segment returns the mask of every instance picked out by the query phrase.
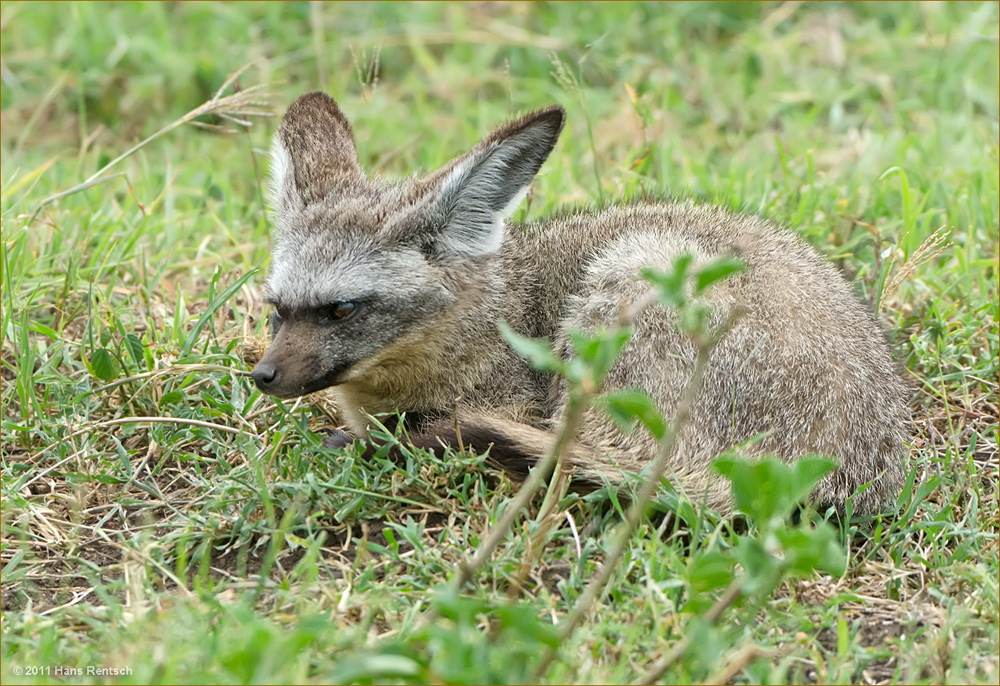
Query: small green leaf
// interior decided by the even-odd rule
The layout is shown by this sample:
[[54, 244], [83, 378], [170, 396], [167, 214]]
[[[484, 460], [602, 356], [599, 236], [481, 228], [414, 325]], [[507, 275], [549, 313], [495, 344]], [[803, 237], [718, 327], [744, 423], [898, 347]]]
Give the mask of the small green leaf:
[[847, 623], [842, 615], [837, 617], [837, 648], [838, 656], [842, 658], [847, 658], [850, 642]]
[[629, 432], [634, 426], [637, 419], [658, 441], [662, 439], [666, 432], [666, 423], [652, 399], [644, 392], [637, 390], [622, 390], [608, 393], [602, 396], [601, 400], [610, 416], [623, 431]]
[[336, 663], [336, 683], [377, 683], [393, 681], [411, 681], [421, 673], [421, 666], [417, 661], [407, 656], [388, 654], [351, 654]]
[[103, 348], [99, 348], [93, 352], [90, 360], [91, 368], [95, 376], [105, 381], [110, 381], [117, 377], [117, 364], [110, 350]]
[[144, 347], [141, 338], [132, 333], [127, 333], [123, 340], [123, 345], [130, 355], [137, 367], [142, 368], [144, 359]]
[[744, 262], [732, 256], [723, 256], [711, 262], [699, 269], [695, 277], [695, 293], [700, 294], [711, 285], [728, 277], [733, 274], [744, 270], [746, 266]]
[[675, 259], [670, 271], [666, 272], [650, 268], [642, 269], [639, 275], [656, 286], [658, 293], [658, 298], [664, 305], [679, 307], [683, 306], [687, 299], [684, 287], [690, 265], [694, 257], [688, 253], [683, 253]]
[[782, 548], [785, 566], [790, 572], [800, 575], [808, 575], [817, 570], [836, 576], [841, 576], [846, 569], [847, 558], [846, 551], [839, 543], [837, 532], [825, 521], [814, 527], [801, 527], [793, 529], [778, 528], [774, 533]]
[[560, 634], [552, 625], [540, 619], [535, 609], [528, 606], [505, 604], [493, 609], [491, 614], [498, 619], [503, 630], [511, 632], [521, 640], [527, 639], [556, 649], [561, 643]]
[[389, 547], [397, 556], [399, 553], [399, 545], [396, 539], [395, 535], [390, 528], [387, 527], [382, 530], [382, 533], [389, 545]]
[[569, 338], [580, 359], [586, 367], [590, 369], [594, 380], [599, 383], [616, 360], [631, 336], [631, 329], [624, 327], [609, 330], [605, 328], [599, 329], [597, 333], [591, 336], [577, 331], [569, 331]]
[[37, 322], [32, 322], [28, 325], [30, 329], [42, 334], [55, 341], [61, 340], [59, 334], [54, 330], [49, 327]]
[[356, 496], [341, 508], [334, 514], [334, 519], [339, 522], [342, 522], [352, 515], [363, 502], [363, 496]]
[[443, 617], [454, 620], [473, 620], [478, 614], [487, 610], [488, 606], [483, 600], [458, 594], [451, 586], [434, 594], [431, 600], [432, 605], [439, 613]]
[[713, 469], [727, 478], [732, 482], [735, 504], [740, 511], [748, 515], [760, 526], [767, 526], [770, 519], [787, 515], [795, 505], [807, 496], [822, 477], [837, 466], [835, 462], [827, 458], [815, 457], [801, 457], [791, 465], [772, 457], [756, 461], [750, 461], [724, 455], [714, 461]]
[[743, 576], [742, 587], [744, 594], [750, 596], [759, 593], [769, 593], [781, 578], [781, 560], [769, 554], [761, 540], [747, 536], [738, 537], [734, 550], [734, 558], [743, 569]]
[[127, 483], [129, 479], [124, 479], [110, 475], [106, 474], [97, 474], [92, 477], [93, 481], [105, 484], [116, 484]]
[[701, 669], [711, 669], [715, 665], [719, 664], [727, 645], [717, 629], [703, 616], [693, 616], [684, 627], [684, 635], [689, 641], [689, 655], [694, 659], [695, 663], [700, 665]]
[[161, 397], [160, 402], [161, 405], [171, 405], [179, 402], [184, 399], [185, 394], [180, 391], [171, 391], [166, 393]]
[[797, 499], [805, 498], [825, 475], [833, 471], [837, 465], [836, 461], [822, 456], [806, 456], [798, 459], [792, 463], [791, 467], [793, 471], [793, 485]]
[[680, 329], [685, 332], [692, 334], [698, 334], [707, 330], [707, 324], [711, 311], [711, 307], [706, 303], [702, 301], [693, 301], [681, 309], [680, 314]]
[[693, 589], [702, 593], [707, 593], [729, 585], [734, 577], [734, 561], [730, 555], [724, 555], [718, 551], [710, 551], [699, 555], [693, 561], [689, 571], [689, 579]]
[[529, 361], [532, 367], [544, 371], [560, 371], [564, 365], [563, 361], [552, 351], [551, 342], [543, 338], [536, 339], [523, 336], [514, 331], [507, 323], [501, 320], [497, 325], [503, 337], [515, 352]]

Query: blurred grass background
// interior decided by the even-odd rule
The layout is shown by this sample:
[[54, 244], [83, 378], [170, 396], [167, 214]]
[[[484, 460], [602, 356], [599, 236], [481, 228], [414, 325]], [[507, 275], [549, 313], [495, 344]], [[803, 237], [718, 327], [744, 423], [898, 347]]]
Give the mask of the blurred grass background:
[[[847, 577], [790, 585], [765, 605], [743, 608], [704, 635], [703, 652], [680, 665], [674, 680], [796, 681], [994, 681], [997, 677], [998, 135], [997, 3], [76, 3], [4, 2], [0, 11], [2, 294], [2, 649], [4, 680], [53, 681], [8, 672], [16, 664], [132, 666], [136, 682], [357, 680], [522, 681], [541, 640], [523, 615], [475, 615], [416, 630], [427, 590], [442, 581], [500, 507], [510, 488], [473, 458], [416, 459], [406, 467], [320, 452], [310, 431], [336, 422], [321, 396], [290, 406], [260, 397], [243, 375], [263, 335], [260, 289], [269, 254], [265, 155], [278, 118], [253, 117], [248, 128], [218, 116], [172, 130], [108, 171], [125, 173], [39, 208], [43, 200], [78, 185], [122, 153], [207, 101], [238, 69], [241, 90], [265, 83], [275, 115], [302, 92], [321, 88], [334, 96], [353, 123], [363, 167], [391, 178], [438, 167], [512, 115], [558, 101], [570, 120], [519, 218], [536, 220], [555, 210], [643, 196], [691, 196], [767, 215], [790, 226], [843, 268], [883, 321], [913, 390], [913, 487], [900, 517], [842, 531], [853, 560]], [[726, 545], [725, 527], [663, 542], [653, 521], [639, 532], [600, 611], [566, 648], [548, 679], [620, 682], [635, 679], [698, 616], [693, 569], [700, 546]], [[491, 562], [477, 596], [488, 608], [500, 604], [526, 558], [530, 583], [517, 606], [529, 617], [557, 621], [592, 571], [610, 514], [594, 499], [565, 504], [586, 529], [581, 547], [566, 526], [540, 554], [515, 536]], [[213, 423], [232, 431], [198, 425], [124, 421], [149, 416]], [[424, 657], [403, 659], [395, 639]]]

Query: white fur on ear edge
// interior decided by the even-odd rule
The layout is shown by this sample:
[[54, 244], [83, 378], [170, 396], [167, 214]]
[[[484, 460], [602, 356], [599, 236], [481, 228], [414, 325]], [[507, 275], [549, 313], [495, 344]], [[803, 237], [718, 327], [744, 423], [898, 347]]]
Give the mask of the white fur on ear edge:
[[[496, 211], [485, 208], [462, 208], [466, 210], [456, 212], [443, 232], [440, 241], [440, 247], [446, 252], [469, 257], [478, 257], [496, 253], [501, 247], [504, 236], [506, 220], [510, 217], [527, 194], [530, 183], [519, 190], [502, 210]], [[442, 184], [442, 194], [451, 194], [468, 183], [468, 169], [471, 162], [466, 160], [456, 166]], [[474, 185], [503, 183], [499, 178], [493, 179], [488, 172], [475, 180]]]
[[518, 191], [508, 204], [503, 208], [499, 214], [501, 215], [501, 221], [505, 221], [510, 218], [526, 196], [530, 188], [530, 183]]
[[270, 156], [269, 201], [272, 207], [276, 208], [281, 197], [281, 191], [284, 185], [287, 174], [290, 173], [291, 165], [290, 155], [280, 139], [279, 133], [276, 133], [273, 138], [270, 152]]

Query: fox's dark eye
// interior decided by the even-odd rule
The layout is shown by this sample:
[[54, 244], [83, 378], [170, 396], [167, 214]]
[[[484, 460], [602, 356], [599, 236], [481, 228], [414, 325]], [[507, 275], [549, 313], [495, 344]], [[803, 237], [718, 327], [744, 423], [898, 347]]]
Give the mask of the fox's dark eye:
[[358, 308], [357, 303], [346, 301], [332, 303], [332, 304], [322, 309], [320, 313], [319, 324], [330, 324], [338, 321], [342, 321], [353, 315]]
[[272, 336], [276, 334], [280, 328], [283, 321], [282, 316], [276, 311], [271, 313], [270, 321], [272, 329]]

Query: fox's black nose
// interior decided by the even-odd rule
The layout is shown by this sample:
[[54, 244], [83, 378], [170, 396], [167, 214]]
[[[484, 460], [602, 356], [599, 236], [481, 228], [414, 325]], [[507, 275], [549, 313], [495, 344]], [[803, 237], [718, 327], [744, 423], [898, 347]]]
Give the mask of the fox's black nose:
[[278, 375], [277, 370], [269, 364], [260, 361], [251, 372], [251, 376], [260, 390], [266, 390], [268, 386], [272, 384]]

